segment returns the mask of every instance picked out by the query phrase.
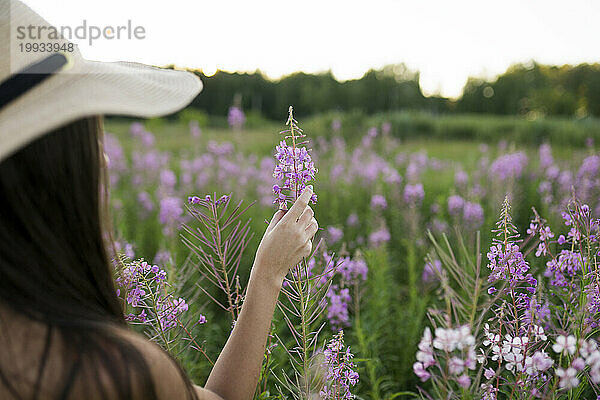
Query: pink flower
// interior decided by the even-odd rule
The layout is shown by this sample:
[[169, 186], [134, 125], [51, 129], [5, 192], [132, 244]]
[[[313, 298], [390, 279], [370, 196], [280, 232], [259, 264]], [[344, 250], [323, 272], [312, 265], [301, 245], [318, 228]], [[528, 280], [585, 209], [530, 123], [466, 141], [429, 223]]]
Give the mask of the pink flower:
[[415, 362], [413, 365], [413, 370], [414, 372], [421, 380], [423, 382], [427, 381], [431, 376], [431, 374], [427, 371], [426, 370], [421, 362]]
[[457, 379], [457, 383], [463, 388], [467, 389], [470, 386], [471, 382], [470, 378], [468, 375], [464, 374]]

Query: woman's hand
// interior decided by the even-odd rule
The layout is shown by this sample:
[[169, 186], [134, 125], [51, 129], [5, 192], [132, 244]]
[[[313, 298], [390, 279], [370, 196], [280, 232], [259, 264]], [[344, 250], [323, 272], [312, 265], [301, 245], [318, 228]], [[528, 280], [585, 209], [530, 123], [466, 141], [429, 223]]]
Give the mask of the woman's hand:
[[287, 212], [281, 210], [276, 213], [268, 226], [259, 246], [251, 273], [241, 311], [230, 336], [211, 372], [205, 388], [217, 396], [200, 398], [218, 400], [218, 396], [228, 400], [248, 400], [254, 395], [264, 355], [267, 335], [269, 331], [283, 280], [289, 269], [301, 261], [303, 257], [309, 256], [312, 249], [312, 239], [318, 228], [317, 222], [313, 217], [313, 212], [308, 203], [312, 195], [312, 189], [307, 188]]
[[280, 286], [290, 268], [299, 263], [304, 257], [308, 257], [312, 250], [312, 239], [318, 229], [318, 224], [314, 216], [314, 212], [308, 204], [313, 193], [311, 188], [307, 187], [298, 198], [289, 210], [280, 210], [276, 212], [267, 228], [257, 251], [255, 262], [252, 272], [257, 278], [270, 280]]

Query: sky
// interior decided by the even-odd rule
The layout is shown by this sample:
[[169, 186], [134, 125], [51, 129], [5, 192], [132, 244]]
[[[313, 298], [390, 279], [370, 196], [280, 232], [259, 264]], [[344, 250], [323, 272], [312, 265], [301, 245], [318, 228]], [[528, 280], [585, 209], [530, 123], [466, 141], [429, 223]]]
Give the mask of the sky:
[[231, 0], [62, 0], [56, 3], [45, 0], [24, 0], [27, 4], [56, 26], [78, 27], [85, 23], [101, 27], [131, 24], [144, 27], [144, 39], [96, 40], [90, 46], [89, 41], [73, 38], [86, 58], [105, 61], [133, 61], [156, 65], [174, 64], [178, 67], [198, 68], [211, 75], [218, 69], [229, 71], [262, 71], [269, 77], [275, 79], [295, 71], [316, 72], [331, 70], [338, 80], [357, 79], [371, 68], [380, 68], [387, 64], [405, 63], [410, 69], [420, 71], [420, 84], [426, 94], [439, 94], [450, 97], [458, 97], [469, 76], [492, 78], [514, 63], [535, 61], [548, 64], [575, 64], [585, 62], [600, 62], [600, 22], [600, 2], [596, 0], [474, 0], [381, 0], [359, 1], [305, 0], [301, 1], [271, 0], [237, 1]]

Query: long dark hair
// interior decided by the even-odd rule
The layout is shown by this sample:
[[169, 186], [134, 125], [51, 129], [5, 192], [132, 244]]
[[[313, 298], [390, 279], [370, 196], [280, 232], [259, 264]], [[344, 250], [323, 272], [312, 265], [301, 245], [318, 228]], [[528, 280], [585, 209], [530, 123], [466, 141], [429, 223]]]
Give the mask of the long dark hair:
[[[102, 147], [102, 117], [91, 117], [78, 120], [50, 132], [0, 163], [0, 304], [10, 310], [47, 326], [46, 346], [40, 360], [40, 372], [35, 387], [39, 388], [53, 335], [58, 334], [69, 350], [63, 356], [66, 364], [60, 395], [66, 399], [79, 373], [87, 367], [103, 373], [110, 383], [110, 392], [120, 398], [134, 398], [153, 399], [157, 397], [149, 367], [140, 351], [121, 336], [114, 334], [115, 327], [126, 327], [121, 305], [116, 295], [107, 245], [110, 234], [102, 193], [106, 193], [106, 169]], [[0, 381], [17, 399], [22, 397], [5, 372], [0, 367]], [[107, 395], [106, 387], [95, 387], [89, 381], [90, 389]]]

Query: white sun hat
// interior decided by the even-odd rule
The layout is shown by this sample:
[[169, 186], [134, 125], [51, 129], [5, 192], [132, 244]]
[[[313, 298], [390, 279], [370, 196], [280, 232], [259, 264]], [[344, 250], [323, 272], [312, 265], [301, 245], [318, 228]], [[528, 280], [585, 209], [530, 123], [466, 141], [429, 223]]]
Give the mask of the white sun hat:
[[[65, 38], [52, 36], [56, 29], [26, 5], [16, 0], [0, 0], [0, 162], [35, 139], [56, 128], [83, 117], [103, 114], [143, 117], [155, 117], [173, 113], [188, 105], [202, 89], [202, 81], [192, 72], [159, 68], [133, 62], [97, 62], [83, 59], [76, 45]], [[58, 52], [26, 51], [26, 47], [41, 49], [42, 43], [50, 44]], [[23, 38], [24, 27], [46, 27], [35, 31], [35, 37]]]

